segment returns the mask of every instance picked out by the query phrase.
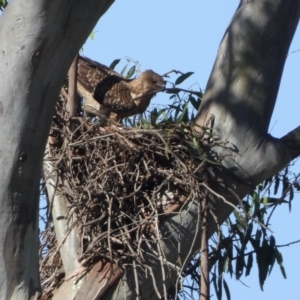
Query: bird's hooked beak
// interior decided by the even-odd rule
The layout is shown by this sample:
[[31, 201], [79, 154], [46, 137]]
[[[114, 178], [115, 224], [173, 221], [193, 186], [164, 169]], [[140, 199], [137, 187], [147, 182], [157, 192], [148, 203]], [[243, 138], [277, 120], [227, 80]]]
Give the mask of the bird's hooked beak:
[[158, 83], [160, 84], [156, 84], [156, 86], [158, 89], [158, 91], [164, 91], [166, 88], [166, 82], [165, 80], [162, 84]]

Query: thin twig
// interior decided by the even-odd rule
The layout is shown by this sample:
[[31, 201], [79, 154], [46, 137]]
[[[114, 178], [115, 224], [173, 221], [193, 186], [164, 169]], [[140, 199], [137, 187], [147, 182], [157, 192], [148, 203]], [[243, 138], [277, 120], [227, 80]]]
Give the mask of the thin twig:
[[68, 86], [68, 99], [66, 107], [70, 115], [70, 117], [74, 117], [75, 116], [76, 108], [76, 92], [77, 72], [77, 63], [78, 55], [76, 55], [74, 59], [68, 72], [69, 85]]

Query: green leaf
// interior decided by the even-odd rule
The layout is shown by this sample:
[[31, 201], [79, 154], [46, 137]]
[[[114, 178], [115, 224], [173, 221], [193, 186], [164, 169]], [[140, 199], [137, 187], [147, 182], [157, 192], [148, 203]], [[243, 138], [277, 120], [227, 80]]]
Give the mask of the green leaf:
[[180, 84], [189, 77], [193, 74], [195, 73], [193, 72], [188, 72], [186, 73], [181, 75], [176, 79], [175, 84], [175, 85], [179, 85]]
[[168, 117], [165, 111], [165, 109], [162, 109], [162, 113], [161, 113], [165, 122], [166, 121], [168, 120]]
[[292, 187], [291, 186], [290, 192], [289, 199], [291, 202], [294, 198], [294, 191]]
[[[259, 239], [255, 239], [251, 237], [250, 240], [251, 243], [253, 248], [254, 248], [255, 252], [257, 253], [259, 251], [259, 247], [260, 241]], [[257, 230], [256, 234], [257, 236], [257, 232], [258, 232]]]
[[253, 191], [252, 198], [252, 204], [254, 209], [253, 210], [253, 215], [251, 216], [255, 217], [258, 216], [259, 219], [260, 213], [260, 199], [258, 193], [255, 191]]
[[154, 128], [152, 124], [151, 123], [144, 120], [143, 121], [140, 125], [141, 128], [144, 129], [153, 129]]
[[135, 65], [131, 67], [127, 73], [126, 78], [131, 78], [135, 72], [136, 68]]
[[264, 197], [263, 199], [263, 203], [264, 207], [266, 207], [268, 203], [268, 197]]
[[246, 245], [250, 239], [252, 233], [253, 227], [253, 223], [252, 223], [248, 224], [248, 225], [244, 239], [243, 245], [245, 249], [246, 247]]
[[165, 121], [168, 119], [168, 118], [165, 112], [166, 109], [162, 109], [158, 111], [157, 112], [157, 108], [154, 108], [150, 113], [151, 124], [154, 125], [157, 123], [158, 118], [162, 115]]
[[184, 118], [186, 118], [186, 114], [188, 113], [188, 103], [186, 103], [183, 105], [183, 109], [181, 115], [174, 121], [178, 123], [184, 121]]
[[276, 243], [275, 237], [272, 235], [271, 234], [270, 241], [270, 245], [273, 249], [275, 247]]
[[254, 191], [252, 197], [253, 201], [255, 204], [259, 204], [260, 202], [259, 198], [258, 193]]
[[222, 274], [224, 270], [223, 271], [224, 263], [224, 258], [221, 253], [218, 255], [218, 276], [219, 278], [222, 277]]
[[275, 250], [275, 254], [276, 260], [278, 264], [280, 267], [281, 272], [284, 278], [287, 279], [286, 273], [283, 265], [283, 259], [282, 254], [278, 251], [277, 247]]
[[8, 4], [8, 1], [6, 0], [0, 0], [0, 10], [3, 11]]
[[195, 97], [194, 97], [191, 95], [190, 95], [188, 100], [197, 111], [199, 107], [201, 102], [201, 100], [199, 97], [196, 101]]
[[169, 108], [175, 110], [174, 116], [174, 120], [176, 120], [180, 112], [182, 111], [180, 107], [180, 104], [176, 105], [169, 105]]
[[289, 185], [289, 180], [287, 176], [283, 176], [282, 185], [283, 183], [282, 190], [282, 194], [288, 189]]
[[272, 182], [273, 177], [271, 177], [269, 178], [264, 181], [263, 188], [264, 190], [266, 188], [268, 184]]
[[268, 274], [269, 268], [270, 262], [271, 264], [271, 259], [274, 254], [274, 249], [272, 249], [269, 245], [267, 240], [265, 239], [264, 238], [262, 245], [257, 253], [257, 261], [259, 272], [259, 279], [261, 290], [263, 290], [263, 286], [265, 281]]
[[272, 255], [271, 255], [269, 264], [270, 266], [269, 271], [269, 275], [270, 275], [274, 265], [275, 261], [276, 251], [276, 246], [275, 248], [276, 242], [274, 236], [271, 236], [269, 241], [270, 247], [273, 251], [272, 250]]
[[278, 176], [276, 174], [275, 178], [274, 191], [274, 195], [276, 195], [277, 194], [280, 181]]
[[199, 156], [201, 156], [203, 153], [204, 152], [202, 148], [199, 143], [195, 137], [193, 137], [193, 142], [194, 148]]
[[250, 275], [250, 272], [253, 265], [253, 255], [251, 252], [248, 257], [246, 268], [246, 271], [245, 276], [246, 276]]
[[288, 167], [286, 167], [285, 170], [285, 175], [284, 175], [285, 177], [288, 173]]
[[243, 269], [245, 264], [244, 263], [244, 255], [242, 254], [243, 255], [238, 255], [236, 261], [236, 271], [235, 269], [236, 274], [236, 278], [237, 280], [241, 277], [243, 273]]
[[231, 240], [226, 250], [227, 250], [227, 253], [230, 260], [232, 260], [233, 256], [233, 249], [232, 245], [233, 247], [232, 239], [231, 237]]
[[238, 211], [234, 210], [233, 212], [235, 217], [236, 217], [238, 227], [240, 224], [242, 227], [243, 228], [238, 228], [242, 231], [248, 227], [248, 225], [247, 221]]
[[218, 291], [219, 289], [218, 299], [222, 300], [220, 299], [222, 299], [222, 281], [223, 281], [221, 276], [219, 276], [218, 281]]
[[289, 212], [291, 212], [291, 203], [294, 197], [294, 192], [293, 187], [290, 188], [289, 201]]
[[216, 294], [218, 300], [221, 300], [221, 298], [219, 298], [219, 290], [217, 284], [217, 278], [215, 274], [215, 273], [214, 271], [212, 278], [212, 280]]
[[109, 68], [114, 69], [116, 66], [120, 61], [120, 59], [116, 59], [110, 64]]
[[225, 255], [223, 260], [223, 264], [222, 268], [223, 268], [222, 272], [227, 272], [228, 271], [229, 261], [229, 257], [226, 255]]
[[126, 64], [123, 68], [120, 74], [123, 75], [125, 72], [128, 66], [128, 64]]
[[226, 281], [225, 280], [224, 278], [223, 280], [223, 284], [227, 299], [227, 300], [231, 300], [230, 291]]
[[93, 40], [94, 40], [94, 31], [92, 31], [89, 36], [90, 39]]
[[228, 273], [229, 271], [231, 278], [233, 274], [232, 260], [233, 256], [233, 252], [232, 241], [228, 246], [226, 250], [228, 259]]

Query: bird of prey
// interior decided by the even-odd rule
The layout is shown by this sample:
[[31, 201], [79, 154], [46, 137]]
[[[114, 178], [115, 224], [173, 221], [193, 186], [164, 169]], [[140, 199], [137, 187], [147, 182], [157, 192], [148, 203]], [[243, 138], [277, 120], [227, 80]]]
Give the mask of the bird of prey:
[[118, 122], [123, 118], [143, 113], [150, 103], [151, 98], [158, 92], [163, 90], [165, 86], [163, 78], [159, 75], [151, 70], [147, 70], [141, 73], [139, 77], [134, 79], [127, 79], [113, 70], [105, 66], [86, 57], [79, 56], [77, 68], [77, 91], [85, 100], [85, 107], [86, 111], [91, 112], [96, 115], [103, 116]]

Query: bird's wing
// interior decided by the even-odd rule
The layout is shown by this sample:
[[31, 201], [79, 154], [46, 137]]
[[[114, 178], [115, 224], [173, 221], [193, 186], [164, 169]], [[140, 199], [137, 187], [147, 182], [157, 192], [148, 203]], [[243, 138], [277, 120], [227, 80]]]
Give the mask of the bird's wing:
[[80, 56], [78, 57], [77, 72], [77, 79], [80, 85], [88, 92], [93, 93], [94, 90], [98, 84], [102, 82], [105, 78], [111, 77], [119, 78], [123, 80], [127, 81], [127, 79], [121, 76], [121, 75], [105, 66], [86, 57]]
[[131, 92], [130, 91], [130, 87], [127, 82], [122, 79], [114, 76], [110, 76], [105, 79], [100, 83], [97, 86], [94, 92], [93, 97], [101, 104], [123, 117], [134, 114], [136, 113], [132, 110], [135, 110], [136, 105], [132, 98]]
[[78, 61], [77, 77], [78, 83], [77, 85], [79, 93], [84, 96], [84, 91], [92, 96], [100, 105], [100, 109], [106, 116], [111, 112], [117, 114], [118, 118], [123, 118], [144, 112], [149, 104], [151, 97], [147, 97], [144, 100], [134, 101], [135, 95], [131, 91], [132, 89], [130, 84], [135, 80], [125, 78], [119, 74], [105, 66], [86, 57], [79, 56]]

